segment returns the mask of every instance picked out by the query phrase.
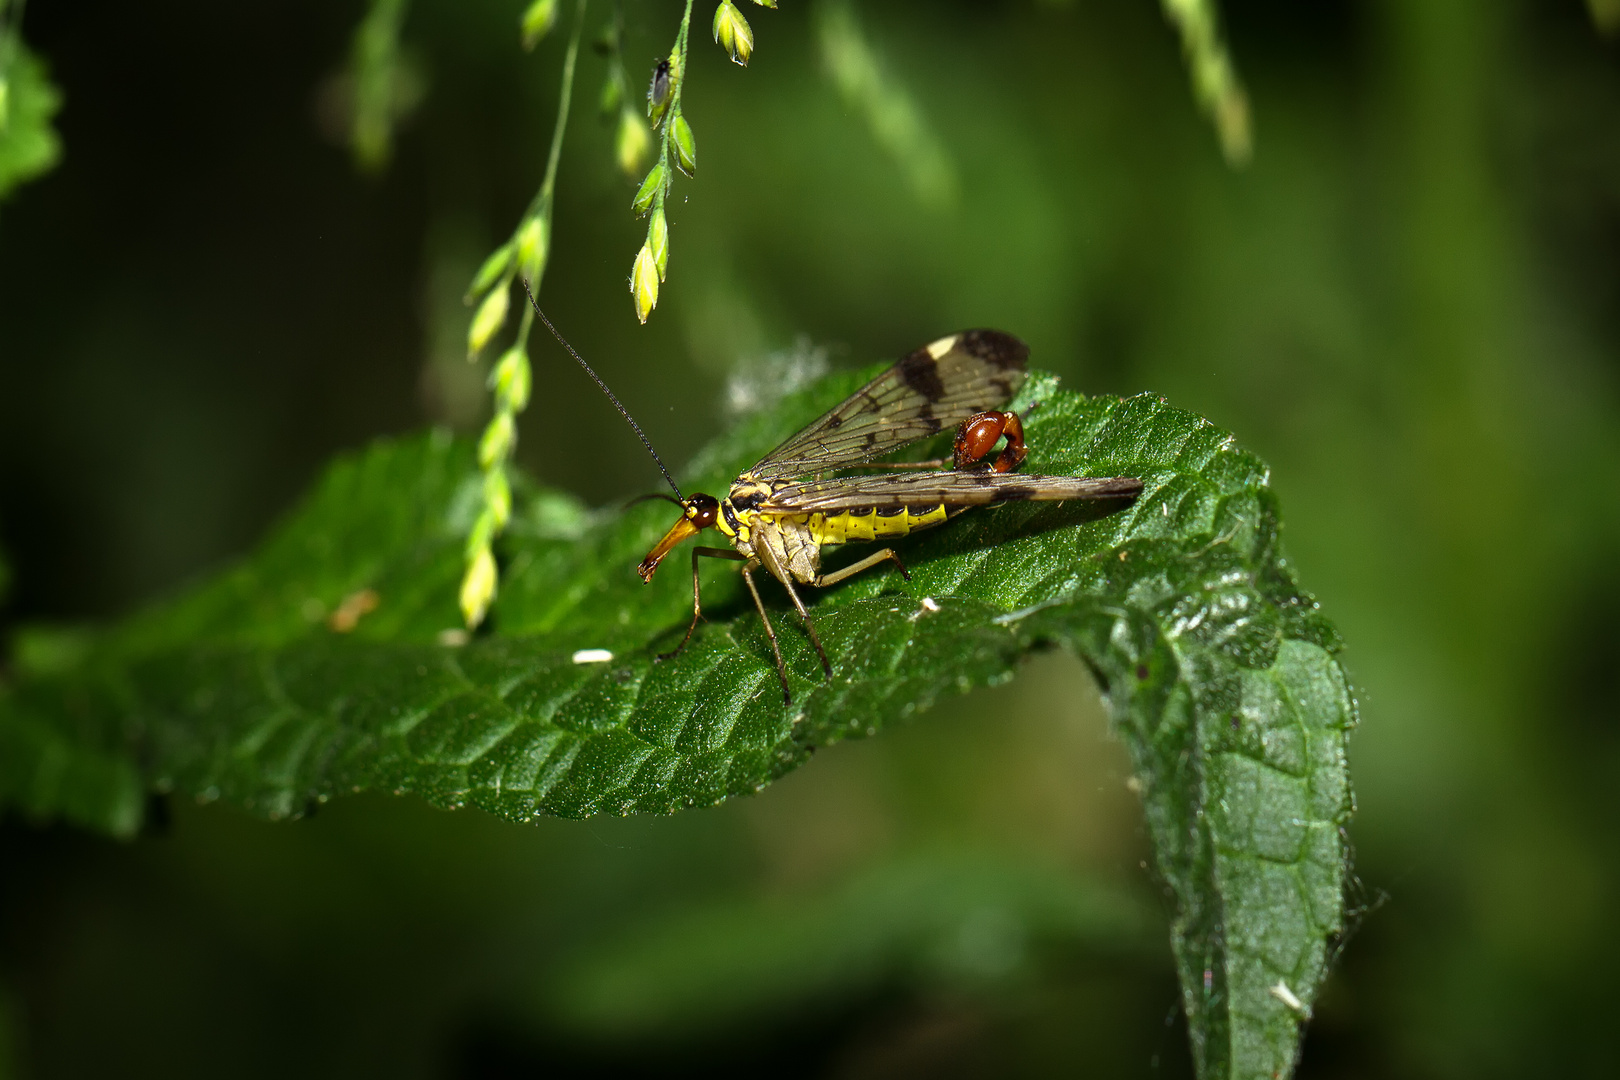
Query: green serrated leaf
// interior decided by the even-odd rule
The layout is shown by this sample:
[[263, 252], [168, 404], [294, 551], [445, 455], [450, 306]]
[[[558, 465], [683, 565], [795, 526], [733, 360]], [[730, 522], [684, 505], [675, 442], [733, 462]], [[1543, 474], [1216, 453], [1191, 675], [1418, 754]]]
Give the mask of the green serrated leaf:
[[[456, 605], [463, 541], [482, 502], [473, 447], [441, 435], [380, 444], [333, 467], [312, 496], [252, 558], [223, 577], [100, 636], [74, 666], [27, 672], [0, 701], [0, 798], [114, 831], [132, 829], [146, 787], [226, 800], [271, 818], [300, 814], [311, 802], [364, 788], [416, 793], [443, 807], [477, 806], [509, 819], [676, 811], [755, 791], [806, 761], [817, 746], [876, 732], [948, 695], [1011, 678], [1026, 653], [1055, 645], [1075, 650], [1093, 669], [1134, 758], [1160, 874], [1176, 899], [1172, 939], [1201, 1076], [1285, 1076], [1342, 920], [1343, 830], [1351, 808], [1344, 744], [1355, 715], [1333, 631], [1280, 556], [1278, 511], [1264, 465], [1213, 425], [1146, 395], [1122, 401], [1059, 391], [1052, 376], [1033, 376], [1024, 397], [1042, 402], [1028, 422], [1029, 471], [1140, 476], [1146, 488], [1134, 505], [1113, 515], [1083, 504], [1021, 504], [974, 512], [902, 545], [914, 580], [877, 570], [814, 597], [815, 619], [836, 675], [827, 682], [781, 591], [769, 583], [795, 700], [783, 708], [768, 643], [732, 566], [704, 567], [705, 622], [679, 659], [653, 661], [678, 641], [692, 609], [684, 557], [644, 587], [633, 568], [670, 522], [663, 503], [599, 515], [567, 497], [519, 480], [501, 553], [506, 566], [489, 633], [466, 642]], [[688, 489], [722, 491], [735, 473], [863, 380], [870, 372], [831, 377], [712, 443], [688, 471]]]

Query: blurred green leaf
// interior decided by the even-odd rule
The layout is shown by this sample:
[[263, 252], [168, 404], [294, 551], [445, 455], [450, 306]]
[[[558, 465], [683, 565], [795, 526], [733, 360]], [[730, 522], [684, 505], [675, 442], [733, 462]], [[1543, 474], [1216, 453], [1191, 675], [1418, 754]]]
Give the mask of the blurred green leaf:
[[1587, 0], [1587, 5], [1594, 24], [1600, 32], [1611, 35], [1620, 30], [1620, 0]]
[[[691, 608], [682, 559], [645, 588], [632, 569], [668, 524], [668, 506], [647, 503], [623, 514], [595, 514], [568, 497], [521, 482], [503, 551], [506, 567], [489, 634], [466, 642], [455, 606], [463, 539], [481, 491], [472, 447], [439, 434], [382, 444], [334, 466], [305, 504], [243, 565], [102, 635], [78, 662], [44, 670], [17, 663], [18, 682], [0, 703], [0, 795], [38, 814], [58, 813], [118, 833], [134, 828], [144, 787], [230, 801], [269, 818], [299, 814], [313, 801], [367, 788], [416, 793], [445, 808], [472, 804], [509, 819], [672, 811], [758, 790], [832, 741], [871, 734], [947, 695], [1011, 678], [1022, 655], [1055, 645], [1076, 650], [1094, 670], [1134, 758], [1161, 874], [1176, 899], [1173, 942], [1202, 1076], [1285, 1075], [1340, 922], [1349, 793], [1343, 746], [1355, 709], [1336, 657], [1340, 642], [1280, 557], [1278, 512], [1264, 466], [1211, 424], [1146, 395], [1122, 401], [1059, 391], [1052, 376], [1034, 376], [1023, 396], [1041, 403], [1029, 422], [1030, 471], [1140, 476], [1146, 488], [1134, 505], [1113, 515], [1087, 504], [1020, 504], [972, 514], [904, 545], [913, 580], [875, 571], [815, 598], [817, 625], [836, 673], [826, 682], [802, 632], [786, 611], [779, 621], [796, 704], [783, 708], [767, 641], [731, 567], [706, 567], [705, 624], [679, 659], [655, 664], [653, 655], [678, 641]], [[696, 486], [719, 491], [743, 467], [876, 371], [830, 376], [712, 443], [688, 471]], [[610, 651], [608, 663], [575, 663], [584, 649]]]
[[349, 74], [351, 100], [350, 148], [358, 169], [373, 174], [384, 170], [392, 156], [396, 125], [413, 112], [425, 94], [424, 80], [418, 67], [401, 50], [400, 33], [408, 8], [407, 0], [371, 0], [370, 8], [356, 30], [351, 47]]
[[1248, 101], [1221, 33], [1215, 0], [1160, 0], [1166, 17], [1175, 25], [1182, 39], [1183, 50], [1196, 98], [1214, 123], [1224, 156], [1230, 165], [1246, 165], [1252, 153], [1252, 137]]
[[905, 174], [920, 203], [934, 209], [949, 209], [958, 201], [960, 184], [956, 165], [940, 141], [913, 94], [886, 71], [880, 55], [869, 40], [849, 0], [823, 0], [813, 9], [824, 69], [846, 103], [862, 114], [874, 138]]
[[1127, 896], [1054, 867], [982, 853], [935, 850], [880, 864], [832, 888], [807, 896], [737, 898], [667, 915], [628, 931], [621, 927], [586, 948], [552, 977], [547, 989], [547, 1011], [598, 1037], [693, 1035], [875, 991], [896, 981], [954, 985], [1002, 994], [1009, 984], [1028, 977], [1045, 944], [1079, 941], [1106, 952], [1142, 947], [1150, 922]]
[[4, 72], [0, 133], [0, 198], [6, 196], [13, 188], [50, 170], [60, 157], [60, 141], [50, 122], [61, 105], [60, 93], [49, 81], [45, 63], [19, 41], [13, 41], [15, 50]]

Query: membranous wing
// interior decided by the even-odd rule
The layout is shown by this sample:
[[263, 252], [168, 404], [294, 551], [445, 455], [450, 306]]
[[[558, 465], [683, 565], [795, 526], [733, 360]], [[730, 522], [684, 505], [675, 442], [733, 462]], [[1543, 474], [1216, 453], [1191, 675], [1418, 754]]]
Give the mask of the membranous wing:
[[1028, 347], [1016, 337], [999, 331], [979, 329], [961, 332], [917, 349], [771, 452], [748, 472], [759, 480], [825, 473], [869, 462], [909, 443], [952, 428], [977, 412], [1003, 408], [1025, 381]]
[[1014, 501], [1051, 501], [1133, 497], [1142, 491], [1142, 481], [1129, 477], [1100, 478], [1036, 475], [982, 471], [935, 471], [876, 476], [862, 476], [792, 484], [779, 487], [756, 507], [764, 513], [836, 513], [903, 506], [922, 508], [975, 506]]

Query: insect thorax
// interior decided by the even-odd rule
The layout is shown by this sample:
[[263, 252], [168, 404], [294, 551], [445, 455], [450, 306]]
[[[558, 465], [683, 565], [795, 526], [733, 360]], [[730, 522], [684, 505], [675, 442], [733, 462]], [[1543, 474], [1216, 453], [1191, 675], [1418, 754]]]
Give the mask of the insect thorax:
[[723, 503], [716, 525], [739, 553], [759, 560], [774, 573], [780, 572], [807, 583], [819, 575], [821, 539], [807, 523], [814, 515], [764, 512], [758, 507], [780, 488], [790, 486], [790, 482], [760, 481], [745, 473], [736, 480]]
[[716, 523], [718, 530], [728, 538], [740, 553], [752, 557], [754, 544], [762, 516], [756, 507], [772, 493], [776, 485], [756, 480], [744, 473], [733, 484], [727, 496], [721, 503], [721, 511]]
[[793, 481], [761, 481], [745, 473], [736, 480], [722, 505], [716, 525], [742, 555], [758, 557], [757, 548], [769, 546], [779, 564], [791, 569], [795, 577], [809, 581], [819, 569], [819, 549], [821, 545], [872, 541], [898, 537], [942, 523], [951, 515], [943, 504], [874, 506], [831, 512], [782, 513], [759, 509], [780, 489], [795, 486]]

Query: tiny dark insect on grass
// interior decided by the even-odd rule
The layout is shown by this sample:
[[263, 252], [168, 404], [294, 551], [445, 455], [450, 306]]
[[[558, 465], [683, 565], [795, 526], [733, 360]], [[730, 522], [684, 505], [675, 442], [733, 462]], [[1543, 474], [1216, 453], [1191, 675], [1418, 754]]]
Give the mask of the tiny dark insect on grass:
[[[673, 659], [690, 641], [702, 616], [698, 568], [700, 556], [743, 562], [741, 572], [770, 642], [785, 703], [791, 703], [791, 692], [778, 638], [752, 573], [762, 567], [784, 586], [829, 679], [833, 668], [794, 582], [826, 588], [889, 560], [908, 581], [911, 577], [897, 552], [888, 546], [833, 572], [820, 571], [822, 545], [895, 539], [941, 524], [974, 507], [1017, 501], [1130, 500], [1143, 490], [1140, 479], [1029, 475], [1016, 472], [1027, 455], [1021, 415], [1004, 410], [1027, 378], [1027, 345], [1012, 335], [992, 330], [969, 330], [941, 338], [909, 354], [737, 476], [723, 500], [702, 492], [684, 496], [643, 431], [595, 372], [552, 325], [529, 294], [538, 317], [599, 386], [641, 440], [675, 494], [643, 496], [669, 500], [681, 509], [681, 516], [636, 568], [647, 583], [664, 557], [680, 543], [712, 527], [726, 538], [731, 548], [696, 546], [692, 552], [693, 616], [678, 647], [658, 659]], [[878, 463], [876, 458], [955, 427], [951, 457], [928, 462]], [[823, 476], [862, 468], [894, 471], [887, 475]]]
[[672, 65], [667, 57], [657, 63], [650, 81], [647, 97], [649, 115], [661, 115], [663, 109], [668, 103], [672, 82]]

